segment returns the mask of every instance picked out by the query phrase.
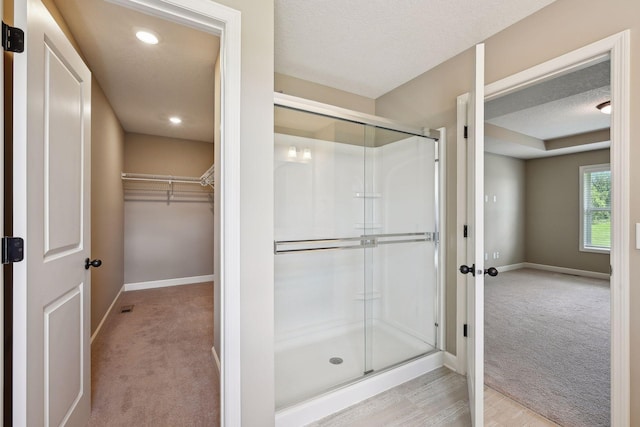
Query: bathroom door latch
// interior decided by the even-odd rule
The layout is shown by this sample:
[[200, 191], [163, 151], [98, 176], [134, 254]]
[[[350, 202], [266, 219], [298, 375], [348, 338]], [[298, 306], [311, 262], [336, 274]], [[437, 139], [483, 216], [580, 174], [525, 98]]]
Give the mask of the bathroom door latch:
[[18, 262], [23, 261], [24, 257], [24, 239], [17, 237], [2, 237], [1, 241], [2, 247], [2, 264], [9, 264]]
[[24, 31], [19, 28], [13, 27], [6, 24], [2, 21], [2, 46], [5, 51], [17, 53], [22, 53], [24, 50]]

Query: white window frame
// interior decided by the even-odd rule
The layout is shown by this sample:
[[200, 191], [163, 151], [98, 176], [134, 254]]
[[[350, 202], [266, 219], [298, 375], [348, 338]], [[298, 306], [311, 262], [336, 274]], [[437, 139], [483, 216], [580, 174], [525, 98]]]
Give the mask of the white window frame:
[[[597, 247], [591, 246], [587, 246], [585, 240], [585, 224], [586, 210], [584, 204], [585, 203], [584, 196], [584, 175], [587, 173], [602, 172], [606, 171], [611, 172], [610, 162], [605, 164], [587, 165], [579, 166], [580, 208], [580, 229], [579, 250], [582, 252], [609, 254], [611, 250], [611, 246], [608, 248]], [[609, 208], [610, 216], [611, 218], [611, 205]]]

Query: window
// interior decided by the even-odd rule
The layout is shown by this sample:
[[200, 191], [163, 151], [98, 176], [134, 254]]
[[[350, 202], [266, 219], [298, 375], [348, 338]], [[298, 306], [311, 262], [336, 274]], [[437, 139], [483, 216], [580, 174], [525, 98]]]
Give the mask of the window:
[[580, 166], [580, 203], [581, 207], [580, 230], [580, 250], [590, 252], [609, 253], [611, 246], [611, 176], [609, 164]]

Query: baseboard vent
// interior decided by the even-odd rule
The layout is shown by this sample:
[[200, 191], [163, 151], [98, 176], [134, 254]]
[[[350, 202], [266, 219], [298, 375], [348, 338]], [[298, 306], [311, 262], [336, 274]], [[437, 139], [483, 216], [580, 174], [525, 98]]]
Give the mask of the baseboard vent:
[[129, 313], [133, 311], [134, 305], [122, 305], [120, 309], [120, 313]]

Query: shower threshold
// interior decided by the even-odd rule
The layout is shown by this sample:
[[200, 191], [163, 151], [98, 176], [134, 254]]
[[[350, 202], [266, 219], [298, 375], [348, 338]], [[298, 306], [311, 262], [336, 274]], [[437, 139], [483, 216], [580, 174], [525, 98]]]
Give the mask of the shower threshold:
[[[275, 369], [276, 409], [280, 410], [316, 397], [389, 370], [436, 351], [435, 347], [407, 334], [387, 325], [376, 324], [372, 338], [373, 342], [368, 369], [366, 369], [363, 333], [361, 328], [344, 330], [339, 334], [298, 346], [288, 346], [275, 353]], [[342, 360], [336, 364], [337, 359]]]
[[393, 366], [363, 377], [357, 380], [336, 387], [326, 392], [307, 400], [276, 411], [275, 427], [296, 427], [309, 424], [347, 408], [353, 405], [411, 380], [443, 366], [444, 352], [440, 350], [434, 350], [430, 353], [421, 355]]

